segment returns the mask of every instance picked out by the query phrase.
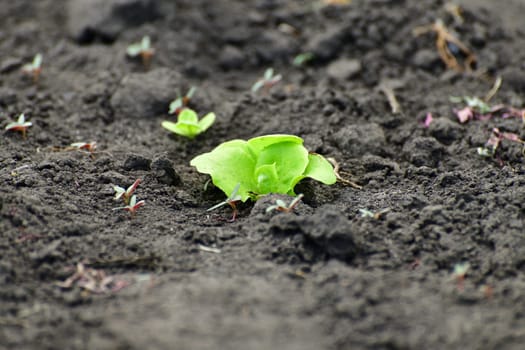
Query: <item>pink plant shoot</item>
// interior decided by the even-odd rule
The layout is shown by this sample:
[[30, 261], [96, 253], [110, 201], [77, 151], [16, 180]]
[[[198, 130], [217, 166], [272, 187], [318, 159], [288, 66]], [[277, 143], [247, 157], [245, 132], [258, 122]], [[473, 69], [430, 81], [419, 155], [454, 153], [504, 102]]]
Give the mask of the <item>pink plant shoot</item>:
[[140, 183], [142, 179], [137, 179], [133, 184], [126, 189], [122, 187], [118, 186], [113, 186], [114, 192], [115, 190], [115, 195], [114, 200], [118, 200], [122, 198], [125, 204], [129, 205], [133, 194]]
[[430, 125], [433, 121], [433, 117], [431, 113], [429, 112], [428, 112], [425, 117], [425, 118], [422, 123], [423, 127], [425, 128], [429, 128]]
[[17, 131], [21, 132], [24, 139], [26, 139], [27, 132], [27, 128], [28, 128], [33, 125], [32, 124], [32, 123], [25, 120], [25, 116], [22, 112], [22, 114], [20, 114], [17, 120], [17, 121], [9, 123], [5, 128], [6, 131]]
[[137, 202], [136, 195], [132, 195], [128, 205], [121, 207], [113, 208], [113, 210], [123, 210], [128, 211], [131, 215], [131, 217], [134, 217], [139, 208], [145, 205], [145, 201], [143, 200]]

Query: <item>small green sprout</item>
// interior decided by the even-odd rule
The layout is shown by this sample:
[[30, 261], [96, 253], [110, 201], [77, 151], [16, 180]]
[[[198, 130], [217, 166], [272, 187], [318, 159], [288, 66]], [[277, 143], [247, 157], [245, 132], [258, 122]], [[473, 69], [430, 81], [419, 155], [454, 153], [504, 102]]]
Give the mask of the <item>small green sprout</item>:
[[251, 89], [252, 93], [255, 93], [262, 88], [267, 92], [276, 84], [283, 78], [280, 74], [274, 75], [274, 71], [273, 68], [268, 68], [265, 72], [263, 77], [259, 79], [256, 83], [254, 83]]
[[454, 264], [453, 274], [453, 278], [455, 278], [457, 283], [457, 287], [459, 291], [463, 291], [464, 289], [464, 283], [465, 277], [467, 273], [470, 268], [470, 264], [467, 262], [463, 262], [465, 263], [459, 263], [455, 265]]
[[178, 115], [181, 111], [187, 107], [194, 94], [196, 90], [196, 88], [192, 86], [185, 96], [180, 96], [180, 92], [177, 98], [170, 103], [169, 108], [169, 114], [174, 114]]
[[214, 122], [216, 117], [212, 111], [199, 120], [196, 112], [188, 108], [181, 111], [178, 115], [178, 119], [177, 123], [169, 121], [163, 121], [161, 125], [164, 128], [172, 132], [192, 139], [203, 132], [207, 130]]
[[322, 1], [325, 6], [333, 5], [336, 6], [341, 6], [348, 5], [350, 4], [352, 0], [324, 0]]
[[34, 57], [32, 62], [28, 64], [26, 64], [21, 68], [22, 72], [23, 73], [32, 77], [34, 84], [38, 83], [39, 77], [41, 73], [42, 67], [41, 68], [43, 58], [42, 54], [39, 53]]
[[96, 150], [98, 144], [94, 141], [90, 142], [78, 142], [70, 144], [69, 148], [75, 150], [84, 150], [88, 152], [92, 158], [94, 158], [94, 154]]
[[300, 67], [305, 65], [314, 59], [314, 54], [310, 52], [305, 52], [307, 53], [303, 53], [299, 54], [294, 58], [293, 63], [294, 66]]
[[378, 220], [385, 214], [390, 211], [390, 208], [386, 208], [377, 212], [373, 212], [367, 209], [359, 209], [360, 215], [362, 217], [368, 217]]
[[221, 207], [225, 205], [229, 205], [232, 209], [233, 212], [232, 217], [229, 221], [231, 222], [235, 221], [238, 213], [237, 206], [236, 208], [236, 203], [240, 201], [241, 197], [238, 193], [240, 187], [240, 183], [237, 183], [232, 192], [228, 197], [226, 200], [215, 205], [208, 209], [206, 210], [208, 211], [212, 211]]
[[8, 124], [5, 128], [6, 131], [17, 131], [21, 132], [24, 139], [26, 139], [27, 132], [27, 128], [33, 125], [32, 124], [32, 123], [25, 120], [25, 116], [23, 112], [22, 114], [20, 114], [16, 122], [12, 122]]
[[482, 114], [488, 113], [491, 112], [492, 108], [489, 104], [478, 97], [462, 96], [463, 97], [452, 96], [449, 98], [450, 102], [457, 103], [466, 103], [468, 107], [472, 108], [473, 109]]
[[113, 210], [124, 210], [129, 212], [132, 218], [136, 215], [137, 210], [141, 207], [145, 205], [145, 201], [143, 200], [137, 202], [136, 197], [136, 195], [132, 195], [130, 199], [128, 204], [126, 206], [122, 207], [113, 208]]
[[140, 42], [131, 44], [126, 51], [127, 55], [131, 57], [135, 57], [140, 56], [142, 60], [143, 66], [147, 69], [149, 68], [151, 60], [154, 54], [155, 50], [151, 46], [151, 41], [149, 36], [144, 36]]
[[493, 128], [491, 135], [486, 143], [484, 147], [478, 147], [477, 152], [480, 156], [487, 157], [491, 158], [497, 155], [500, 145], [503, 140], [507, 140], [524, 145], [523, 152], [525, 156], [525, 141], [520, 138], [518, 134], [507, 132], [502, 132], [497, 128]]
[[119, 186], [113, 186], [114, 192], [115, 190], [115, 195], [114, 200], [118, 200], [122, 198], [125, 204], [128, 205], [130, 204], [130, 201], [134, 192], [140, 183], [142, 179], [137, 179], [133, 184], [126, 189], [123, 188]]
[[336, 177], [333, 166], [321, 155], [314, 153], [309, 153], [303, 145], [303, 140], [299, 137], [292, 135], [282, 135], [278, 134], [257, 137], [249, 140], [234, 140], [223, 143], [210, 152], [202, 154], [192, 159], [190, 164], [196, 167], [199, 172], [210, 175], [215, 186], [222, 190], [227, 196], [231, 196], [235, 188], [239, 185], [238, 193], [244, 203], [248, 198], [256, 200], [258, 196], [270, 193], [286, 194], [295, 196], [294, 189], [295, 185], [304, 178], [308, 177], [329, 185], [336, 182]]
[[283, 200], [279, 199], [276, 199], [275, 204], [270, 206], [266, 208], [266, 213], [268, 213], [274, 210], [280, 211], [281, 212], [288, 213], [292, 212], [304, 196], [303, 194], [300, 194], [292, 200], [287, 206]]

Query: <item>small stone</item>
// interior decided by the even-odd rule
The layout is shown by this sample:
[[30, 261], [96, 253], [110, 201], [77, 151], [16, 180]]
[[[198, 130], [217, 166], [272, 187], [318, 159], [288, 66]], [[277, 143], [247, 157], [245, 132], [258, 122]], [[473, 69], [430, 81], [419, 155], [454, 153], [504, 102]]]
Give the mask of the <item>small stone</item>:
[[502, 78], [505, 85], [510, 87], [516, 91], [521, 93], [525, 92], [525, 72], [521, 69], [513, 67], [505, 70], [506, 71], [502, 74]]
[[134, 170], [150, 170], [151, 168], [151, 160], [146, 158], [143, 156], [135, 154], [132, 154], [128, 155], [123, 165], [124, 169], [129, 171]]
[[383, 129], [377, 123], [368, 123], [364, 124], [351, 125], [344, 127], [334, 135], [334, 139], [337, 145], [348, 153], [351, 157], [360, 157], [366, 154], [374, 154], [378, 155], [382, 153], [382, 149], [386, 146], [386, 140]]
[[440, 60], [439, 56], [435, 50], [425, 49], [417, 51], [413, 57], [412, 62], [416, 67], [428, 70], [430, 70], [438, 64]]
[[403, 152], [406, 158], [413, 164], [418, 167], [425, 166], [432, 168], [437, 167], [439, 163], [446, 151], [443, 145], [441, 145], [434, 137], [416, 137], [407, 141], [403, 148]]
[[449, 145], [463, 137], [464, 131], [461, 125], [447, 118], [437, 118], [432, 121], [429, 126], [429, 130], [430, 134], [434, 137], [440, 142], [446, 145]]
[[15, 104], [17, 100], [17, 96], [16, 92], [12, 89], [5, 87], [1, 87], [0, 90], [0, 105], [3, 106], [7, 106]]
[[394, 161], [383, 158], [378, 156], [372, 155], [366, 155], [362, 157], [363, 166], [367, 172], [371, 172], [385, 170], [398, 174], [402, 174], [399, 164]]
[[61, 255], [58, 251], [58, 247], [61, 245], [62, 241], [60, 240], [55, 240], [47, 245], [41, 249], [30, 253], [29, 258], [34, 261], [37, 262], [42, 262], [43, 260], [56, 258], [57, 257]]
[[328, 66], [327, 70], [327, 74], [332, 78], [338, 80], [346, 80], [356, 76], [360, 73], [362, 69], [361, 62], [356, 59], [340, 59], [333, 62]]
[[169, 105], [174, 97], [174, 92], [178, 90], [187, 91], [181, 82], [181, 78], [180, 74], [166, 68], [160, 68], [144, 73], [133, 73], [125, 76], [111, 98], [110, 102], [111, 106], [116, 114], [126, 118], [146, 118], [167, 113]]
[[154, 172], [156, 177], [159, 182], [168, 185], [178, 185], [181, 181], [180, 176], [176, 172], [171, 161], [164, 156], [163, 156], [156, 159], [152, 161], [151, 167]]
[[0, 73], [4, 74], [7, 73], [11, 72], [17, 69], [22, 65], [22, 61], [20, 59], [16, 58], [8, 57], [1, 62], [0, 67]]
[[328, 30], [325, 31], [316, 35], [311, 36], [309, 42], [307, 43], [305, 52], [311, 52], [314, 56], [317, 61], [327, 61], [336, 57], [341, 50], [344, 41], [345, 33], [346, 29], [341, 26], [330, 26]]
[[236, 47], [231, 45], [228, 45], [224, 47], [219, 56], [219, 66], [225, 70], [240, 69], [245, 61], [245, 57], [242, 51]]
[[81, 43], [88, 43], [98, 39], [107, 42], [112, 42], [124, 29], [137, 26], [155, 20], [161, 16], [157, 1], [153, 0], [72, 0], [68, 2], [67, 13], [69, 34], [77, 41]]

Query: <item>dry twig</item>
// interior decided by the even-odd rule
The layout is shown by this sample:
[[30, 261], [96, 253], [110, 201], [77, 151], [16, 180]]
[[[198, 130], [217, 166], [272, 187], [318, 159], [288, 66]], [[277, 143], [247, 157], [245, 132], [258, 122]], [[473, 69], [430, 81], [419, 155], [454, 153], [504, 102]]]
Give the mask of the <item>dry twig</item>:
[[[449, 69], [455, 70], [459, 72], [471, 72], [474, 70], [474, 66], [476, 62], [476, 58], [472, 51], [446, 28], [442, 20], [436, 20], [434, 24], [428, 26], [418, 27], [414, 29], [413, 34], [417, 36], [424, 34], [430, 31], [434, 31], [437, 35], [436, 40], [436, 48], [441, 59]], [[463, 63], [459, 61], [463, 59]]]

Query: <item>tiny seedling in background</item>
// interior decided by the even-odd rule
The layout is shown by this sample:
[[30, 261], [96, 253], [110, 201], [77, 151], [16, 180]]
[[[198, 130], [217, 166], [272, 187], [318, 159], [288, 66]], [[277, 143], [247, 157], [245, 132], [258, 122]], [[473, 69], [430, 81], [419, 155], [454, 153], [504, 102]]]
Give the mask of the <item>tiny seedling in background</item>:
[[216, 116], [212, 111], [199, 120], [196, 112], [188, 108], [181, 111], [178, 115], [178, 119], [177, 123], [169, 121], [163, 121], [161, 125], [164, 128], [170, 131], [179, 135], [187, 137], [191, 139], [202, 133], [208, 129], [215, 121]]
[[368, 217], [378, 220], [385, 214], [390, 211], [390, 208], [386, 208], [377, 212], [373, 212], [367, 209], [359, 209], [360, 215], [362, 217]]
[[242, 200], [242, 198], [238, 193], [240, 187], [240, 183], [237, 183], [237, 184], [228, 198], [222, 202], [219, 203], [208, 209], [206, 210], [208, 211], [212, 211], [221, 207], [225, 205], [229, 205], [232, 209], [233, 212], [232, 217], [229, 221], [231, 222], [235, 221], [238, 213], [236, 203]]
[[115, 190], [115, 195], [114, 200], [118, 200], [122, 198], [125, 204], [128, 205], [130, 204], [130, 201], [134, 192], [140, 183], [142, 179], [137, 179], [133, 184], [126, 189], [123, 188], [119, 186], [113, 186], [114, 192]]
[[27, 128], [33, 125], [32, 124], [31, 122], [25, 120], [25, 116], [22, 112], [22, 114], [20, 114], [17, 120], [17, 121], [9, 123], [5, 128], [6, 131], [17, 131], [21, 132], [24, 139], [26, 139], [27, 133]]
[[349, 5], [350, 4], [352, 0], [322, 0], [322, 3], [326, 6], [332, 5], [339, 6]]
[[428, 112], [425, 117], [421, 124], [422, 124], [424, 128], [429, 128], [430, 125], [433, 121], [433, 115], [429, 112]]
[[518, 134], [506, 132], [502, 132], [497, 128], [493, 128], [492, 133], [489, 139], [486, 143], [484, 147], [478, 147], [477, 151], [479, 155], [486, 157], [493, 157], [496, 155], [500, 145], [503, 140], [508, 140], [525, 146], [525, 141], [521, 139]]
[[97, 145], [95, 141], [93, 141], [88, 143], [86, 142], [80, 142], [72, 143], [68, 148], [80, 150], [84, 150], [88, 152], [93, 159], [94, 157], [94, 153], [97, 147]]
[[470, 264], [467, 262], [463, 262], [465, 263], [459, 263], [454, 266], [453, 275], [453, 277], [456, 281], [458, 290], [463, 292], [464, 288], [464, 283], [465, 277], [467, 273], [470, 268]]
[[305, 52], [307, 53], [302, 53], [296, 56], [293, 61], [293, 65], [299, 67], [306, 65], [314, 59], [314, 54], [310, 52]]
[[265, 72], [263, 77], [260, 79], [254, 84], [253, 85], [251, 89], [252, 93], [255, 93], [262, 88], [267, 92], [283, 78], [280, 74], [274, 75], [274, 71], [273, 68], [268, 68]]
[[131, 57], [136, 57], [140, 56], [142, 60], [143, 66], [147, 69], [149, 68], [151, 60], [154, 54], [155, 50], [151, 46], [151, 41], [149, 36], [144, 36], [140, 42], [132, 44], [127, 48], [127, 55]]
[[36, 55], [35, 56], [32, 62], [28, 64], [25, 64], [22, 68], [22, 73], [23, 73], [32, 77], [34, 84], [38, 83], [39, 77], [41, 73], [42, 67], [41, 68], [43, 57], [40, 53]]
[[180, 94], [178, 94], [179, 96], [169, 104], [169, 114], [174, 114], [178, 115], [183, 109], [187, 108], [196, 90], [196, 88], [195, 87], [191, 87], [189, 91], [184, 96], [180, 96]]
[[266, 210], [267, 213], [272, 211], [275, 210], [282, 212], [288, 213], [292, 212], [304, 196], [303, 194], [300, 194], [296, 197], [287, 205], [284, 201], [280, 199], [276, 199], [275, 204], [268, 207]]
[[137, 210], [141, 207], [145, 205], [145, 201], [143, 200], [137, 202], [136, 195], [132, 195], [130, 199], [128, 204], [126, 206], [122, 207], [113, 208], [113, 210], [124, 210], [129, 212], [132, 218], [136, 215]]
[[464, 96], [462, 97], [450, 97], [450, 101], [454, 103], [464, 103], [467, 105], [460, 109], [453, 109], [460, 123], [465, 123], [471, 120], [488, 120], [499, 115], [502, 118], [525, 118], [525, 109], [521, 109], [501, 104], [490, 106], [486, 100], [475, 97]]

